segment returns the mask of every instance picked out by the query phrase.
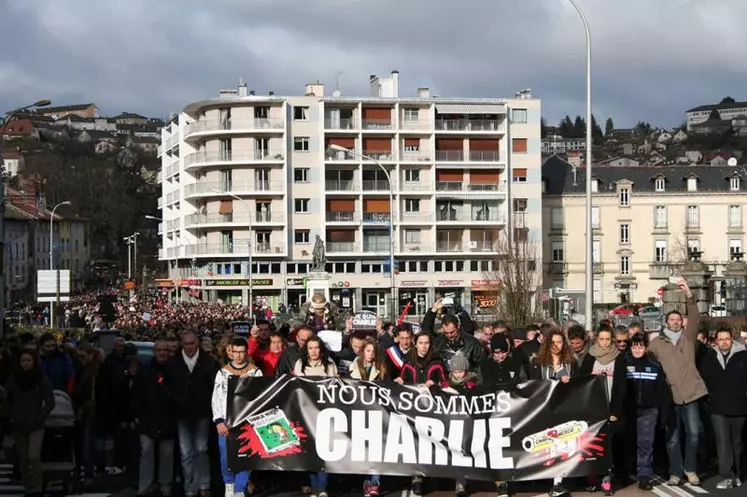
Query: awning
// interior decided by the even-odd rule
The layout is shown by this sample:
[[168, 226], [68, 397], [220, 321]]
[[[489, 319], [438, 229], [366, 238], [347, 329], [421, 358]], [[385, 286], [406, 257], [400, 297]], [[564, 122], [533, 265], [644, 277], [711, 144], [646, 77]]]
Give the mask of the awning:
[[435, 108], [439, 114], [476, 115], [503, 114], [507, 112], [504, 104], [436, 104]]

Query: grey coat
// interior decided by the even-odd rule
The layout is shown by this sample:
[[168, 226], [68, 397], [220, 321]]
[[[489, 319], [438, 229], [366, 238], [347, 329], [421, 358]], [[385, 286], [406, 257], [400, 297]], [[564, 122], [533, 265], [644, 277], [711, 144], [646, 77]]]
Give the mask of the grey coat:
[[6, 400], [13, 430], [23, 432], [33, 432], [44, 428], [46, 421], [54, 407], [54, 398], [51, 384], [46, 376], [42, 374], [40, 383], [36, 387], [29, 390], [23, 390], [17, 385], [12, 375], [8, 380], [6, 387]]

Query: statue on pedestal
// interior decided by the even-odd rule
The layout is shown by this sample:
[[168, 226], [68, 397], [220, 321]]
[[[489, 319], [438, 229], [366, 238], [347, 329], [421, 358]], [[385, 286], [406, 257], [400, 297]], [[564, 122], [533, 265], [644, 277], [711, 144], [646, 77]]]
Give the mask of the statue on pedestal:
[[325, 329], [330, 330], [338, 330], [339, 307], [333, 302], [328, 302], [325, 296], [321, 294], [314, 294], [311, 299], [303, 304], [301, 308], [301, 313], [304, 320], [304, 324], [308, 324], [318, 332]]
[[312, 253], [312, 262], [311, 266], [310, 271], [315, 272], [326, 272], [326, 255], [324, 242], [321, 239], [320, 235], [316, 235], [316, 238]]

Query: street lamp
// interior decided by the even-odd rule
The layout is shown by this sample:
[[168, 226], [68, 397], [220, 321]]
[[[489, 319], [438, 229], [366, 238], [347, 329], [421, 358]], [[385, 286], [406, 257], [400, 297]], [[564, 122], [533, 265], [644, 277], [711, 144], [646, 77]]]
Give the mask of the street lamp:
[[377, 160], [369, 156], [336, 144], [331, 144], [329, 147], [330, 150], [345, 152], [376, 164], [384, 173], [389, 184], [389, 221], [388, 225], [389, 229], [389, 255], [390, 277], [391, 295], [392, 303], [391, 308], [392, 316], [392, 320], [397, 320], [397, 304], [395, 294], [396, 290], [395, 281], [394, 252], [394, 232], [393, 228], [394, 216], [394, 185], [391, 179], [390, 171]]
[[593, 303], [593, 245], [592, 204], [592, 101], [591, 68], [591, 36], [588, 21], [582, 9], [576, 0], [568, 0], [580, 16], [585, 31], [586, 41], [586, 203], [585, 207], [586, 233], [585, 260], [585, 299], [586, 303], [585, 314], [585, 324], [588, 330], [593, 329], [592, 313]]
[[[55, 205], [51, 211], [49, 233], [49, 266], [50, 270], [55, 270], [54, 263], [53, 223], [55, 218], [56, 209], [62, 206], [71, 205], [72, 201], [64, 201]], [[54, 303], [50, 302], [50, 324], [53, 329], [54, 327]], [[56, 286], [59, 287], [59, 269], [56, 272]], [[59, 304], [59, 292], [57, 292], [57, 304]]]
[[[248, 253], [248, 278], [249, 282], [248, 289], [248, 300], [250, 312], [253, 313], [253, 281], [252, 283], [253, 275], [252, 267], [253, 263], [252, 230], [252, 214], [248, 203], [247, 202], [248, 228], [248, 239], [247, 243]], [[213, 189], [212, 192], [229, 196], [241, 203], [245, 200], [238, 196], [229, 192]]]

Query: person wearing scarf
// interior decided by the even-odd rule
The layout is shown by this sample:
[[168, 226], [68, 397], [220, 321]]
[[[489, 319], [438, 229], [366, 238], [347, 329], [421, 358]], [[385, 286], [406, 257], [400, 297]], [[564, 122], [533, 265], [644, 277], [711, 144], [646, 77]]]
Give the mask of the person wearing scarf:
[[261, 377], [263, 372], [247, 359], [248, 342], [244, 337], [236, 337], [231, 340], [229, 362], [216, 375], [212, 398], [213, 421], [216, 425], [218, 436], [220, 455], [221, 471], [225, 488], [225, 497], [244, 497], [250, 486], [249, 482], [250, 472], [244, 471], [237, 473], [233, 473], [228, 469], [227, 445], [226, 441], [230, 431], [226, 421], [228, 385], [230, 377], [234, 376], [241, 377]]
[[[626, 376], [626, 363], [625, 354], [621, 353], [613, 342], [612, 330], [607, 327], [600, 327], [595, 342], [589, 349], [589, 353], [584, 359], [580, 368], [580, 375], [598, 375], [604, 377], [610, 408], [609, 420], [611, 424], [612, 439], [612, 449], [614, 466], [624, 471], [626, 467], [626, 461], [624, 451], [625, 443], [618, 434], [625, 400], [627, 383]], [[605, 495], [612, 495], [611, 471], [603, 477], [601, 486]], [[590, 481], [588, 490], [593, 492], [597, 490], [596, 477]], [[626, 478], [627, 474], [619, 476]]]
[[16, 368], [6, 384], [5, 394], [9, 409], [12, 426], [12, 432], [18, 456], [20, 470], [26, 495], [42, 496], [43, 487], [41, 453], [45, 423], [55, 405], [52, 386], [48, 378], [42, 372], [36, 352], [31, 350], [23, 350], [20, 354]]

